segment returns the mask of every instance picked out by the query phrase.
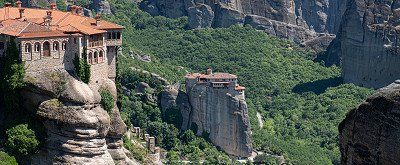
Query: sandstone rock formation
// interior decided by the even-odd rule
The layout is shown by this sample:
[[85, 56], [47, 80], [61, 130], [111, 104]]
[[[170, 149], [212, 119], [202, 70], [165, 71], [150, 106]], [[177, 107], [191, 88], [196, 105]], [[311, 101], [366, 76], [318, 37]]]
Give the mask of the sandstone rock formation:
[[97, 12], [103, 14], [111, 14], [111, 8], [109, 2], [106, 0], [93, 0], [92, 5], [92, 9], [93, 9]]
[[233, 96], [229, 94], [224, 90], [212, 90], [207, 87], [199, 87], [188, 92], [190, 104], [192, 108], [187, 128], [197, 129], [197, 135], [209, 134], [209, 138], [213, 144], [219, 147], [228, 154], [240, 157], [249, 157], [252, 152], [250, 124], [249, 122], [247, 105], [244, 99]]
[[343, 17], [341, 28], [338, 37], [340, 44], [340, 55], [342, 58], [343, 77], [345, 81], [367, 87], [379, 88], [388, 85], [392, 82], [400, 77], [400, 72], [397, 66], [400, 65], [400, 62], [397, 56], [399, 55], [398, 35], [400, 32], [400, 22], [398, 21], [400, 17], [400, 8], [399, 1], [380, 1], [372, 2], [364, 0], [350, 0], [347, 6], [347, 10]]
[[162, 113], [163, 113], [169, 109], [173, 108], [178, 109], [181, 111], [182, 117], [182, 124], [181, 129], [183, 130], [187, 130], [188, 128], [189, 121], [190, 116], [191, 108], [189, 100], [188, 95], [180, 89], [180, 85], [172, 85], [168, 86], [160, 93], [159, 104], [161, 108]]
[[33, 158], [33, 164], [134, 164], [134, 162], [127, 157], [122, 146], [122, 136], [126, 131], [126, 127], [121, 118], [117, 107], [109, 114], [100, 106], [101, 97], [98, 91], [99, 88], [106, 88], [116, 96], [115, 83], [106, 83], [112, 80], [99, 81], [103, 84], [94, 84], [88, 85], [77, 80], [64, 70], [48, 70], [50, 71], [33, 72], [29, 72], [25, 78], [28, 85], [23, 91], [24, 108], [37, 114], [42, 120], [46, 128], [47, 136], [46, 142], [44, 150]]
[[250, 157], [252, 150], [250, 125], [249, 121], [247, 105], [244, 99], [240, 97], [231, 95], [227, 93], [228, 89], [224, 90], [213, 90], [209, 87], [203, 86], [197, 86], [186, 92], [179, 90], [179, 86], [168, 86], [160, 95], [160, 104], [163, 112], [171, 108], [176, 108], [181, 110], [183, 120], [181, 129], [184, 130], [193, 129], [198, 136], [208, 135], [211, 142], [218, 147], [219, 147], [228, 154], [239, 157]]
[[387, 87], [380, 89], [377, 93], [370, 97], [356, 109], [351, 110], [344, 121], [339, 126], [339, 143], [340, 147], [342, 164], [398, 164], [400, 161], [400, 149], [399, 151], [400, 143], [400, 122], [399, 124], [400, 116], [400, 81], [396, 81], [396, 82]]
[[[162, 15], [168, 17], [175, 18], [185, 16], [189, 16], [189, 27], [193, 28], [216, 27], [228, 27], [235, 24], [248, 24], [266, 32], [266, 33], [287, 39], [293, 39], [295, 42], [300, 43], [320, 37], [317, 33], [329, 33], [334, 34], [338, 31], [342, 16], [346, 9], [346, 0], [287, 0], [266, 1], [264, 0], [239, 0], [233, 1], [219, 0], [215, 1], [181, 0], [174, 1], [164, 0], [146, 0], [141, 3], [141, 7], [153, 15]], [[313, 41], [319, 41], [320, 39]]]

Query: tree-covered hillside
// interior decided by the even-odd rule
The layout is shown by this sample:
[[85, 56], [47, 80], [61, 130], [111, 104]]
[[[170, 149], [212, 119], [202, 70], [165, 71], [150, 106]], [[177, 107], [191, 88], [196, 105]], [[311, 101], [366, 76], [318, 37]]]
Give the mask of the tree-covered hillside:
[[[124, 37], [124, 57], [119, 58], [119, 70], [122, 77], [132, 72], [129, 67], [139, 68], [159, 74], [172, 82], [183, 82], [183, 75], [187, 72], [203, 72], [207, 67], [211, 67], [218, 72], [227, 72], [238, 75], [240, 84], [247, 87], [246, 94], [252, 125], [254, 146], [258, 150], [276, 154], [283, 154], [288, 161], [294, 164], [339, 164], [340, 153], [337, 146], [338, 125], [348, 111], [359, 104], [372, 90], [355, 86], [351, 84], [342, 84], [340, 76], [340, 67], [325, 67], [312, 61], [312, 53], [289, 42], [272, 37], [248, 27], [235, 26], [224, 29], [214, 29], [186, 30], [186, 18], [172, 19], [161, 17], [152, 17], [140, 10], [128, 0], [111, 0], [113, 15], [106, 18], [110, 20], [125, 26]], [[146, 54], [151, 56], [153, 62], [144, 62], [128, 57], [129, 51], [139, 54]], [[263, 114], [264, 128], [259, 128], [256, 118], [256, 112]]]

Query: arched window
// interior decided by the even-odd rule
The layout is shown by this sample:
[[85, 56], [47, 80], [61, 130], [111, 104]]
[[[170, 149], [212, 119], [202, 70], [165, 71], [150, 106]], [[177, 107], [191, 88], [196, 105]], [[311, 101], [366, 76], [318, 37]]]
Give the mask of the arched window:
[[88, 58], [88, 62], [91, 64], [93, 64], [93, 56], [92, 52], [90, 52]]
[[25, 46], [25, 52], [27, 53], [31, 53], [32, 51], [32, 45], [30, 43], [26, 43]]
[[50, 43], [47, 41], [43, 43], [43, 56], [48, 57], [50, 57]]
[[99, 63], [100, 63], [104, 62], [104, 57], [103, 53], [104, 55], [103, 51], [100, 51], [99, 56]]
[[94, 52], [94, 63], [97, 64], [98, 62], [98, 52]]
[[40, 52], [41, 51], [41, 47], [40, 43], [36, 42], [38, 43], [35, 43], [34, 49], [35, 47], [35, 52]]
[[53, 51], [58, 51], [59, 49], [59, 43], [60, 42], [56, 41], [54, 42], [53, 43]]
[[63, 42], [62, 43], [62, 49], [63, 51], [66, 50], [67, 42], [65, 41]]

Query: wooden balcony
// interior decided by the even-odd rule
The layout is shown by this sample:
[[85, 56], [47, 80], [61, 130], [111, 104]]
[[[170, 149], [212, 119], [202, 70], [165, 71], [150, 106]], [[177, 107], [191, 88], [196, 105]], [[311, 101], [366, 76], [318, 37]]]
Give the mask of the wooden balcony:
[[122, 46], [122, 39], [106, 39], [106, 45], [109, 46]]
[[89, 48], [94, 47], [102, 47], [103, 45], [103, 41], [92, 41], [94, 42], [89, 42], [88, 46]]

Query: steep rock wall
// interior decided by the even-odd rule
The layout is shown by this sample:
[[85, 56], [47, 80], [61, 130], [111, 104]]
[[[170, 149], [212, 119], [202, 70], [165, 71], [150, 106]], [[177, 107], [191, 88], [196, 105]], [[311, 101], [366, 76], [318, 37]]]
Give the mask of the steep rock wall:
[[399, 51], [398, 41], [399, 27], [400, 10], [399, 1], [380, 1], [372, 2], [365, 0], [351, 0], [347, 5], [348, 8], [343, 17], [339, 38], [340, 44], [340, 55], [342, 58], [343, 77], [346, 82], [353, 83], [367, 87], [379, 88], [388, 85], [392, 82], [400, 77], [400, 70], [396, 67], [400, 65], [400, 61], [398, 57]]
[[342, 164], [398, 164], [400, 161], [400, 150], [398, 149], [400, 146], [400, 122], [399, 124], [400, 116], [400, 82], [398, 81], [390, 85], [390, 86], [380, 89], [377, 93], [370, 97], [356, 109], [351, 110], [344, 120], [339, 126], [339, 143], [340, 147]]
[[216, 89], [206, 86], [194, 86], [188, 93], [190, 105], [192, 106], [192, 111], [190, 112], [190, 116], [187, 128], [197, 129], [197, 135], [209, 134], [209, 137], [212, 143], [231, 155], [242, 157], [250, 157], [252, 150], [250, 128], [247, 105], [243, 98], [240, 98], [226, 93], [228, 93], [227, 89]]
[[33, 164], [132, 164], [136, 164], [126, 156], [125, 151], [122, 146], [122, 136], [126, 131], [126, 127], [121, 118], [118, 109], [115, 107], [112, 112], [108, 113], [100, 106], [101, 97], [98, 91], [99, 88], [104, 88], [110, 91], [116, 97], [115, 84], [110, 80], [104, 80], [99, 84], [94, 84], [88, 85], [77, 80], [65, 70], [47, 70], [49, 71], [31, 72], [27, 72], [25, 79], [28, 85], [22, 92], [24, 103], [24, 108], [40, 117], [46, 128], [47, 136], [46, 143], [42, 151], [33, 157]]
[[168, 86], [160, 95], [160, 104], [163, 111], [173, 108], [180, 109], [183, 118], [181, 130], [193, 129], [198, 136], [208, 135], [212, 143], [227, 153], [234, 156], [241, 157], [248, 157], [252, 154], [251, 133], [247, 105], [244, 98], [227, 94], [228, 93], [227, 89], [215, 90], [205, 86], [195, 86], [192, 90], [187, 90], [187, 94], [179, 89], [179, 86]]
[[[141, 3], [141, 7], [153, 15], [162, 15], [168, 17], [175, 18], [185, 16], [189, 16], [189, 26], [192, 28], [215, 27], [228, 27], [235, 24], [249, 24], [254, 27], [254, 23], [245, 22], [246, 17], [259, 19], [268, 20], [270, 21], [261, 21], [267, 26], [272, 26], [268, 23], [272, 21], [285, 26], [279, 26], [279, 29], [269, 30], [264, 32], [288, 39], [295, 38], [303, 38], [305, 39], [293, 41], [300, 43], [320, 37], [316, 33], [329, 33], [334, 34], [338, 31], [342, 16], [346, 9], [346, 4], [347, 0], [301, 0], [297, 1], [291, 0], [237, 0], [233, 1], [219, 0], [212, 1], [210, 0], [179, 0], [175, 1], [165, 0], [146, 0]], [[288, 36], [282, 35], [276, 35], [283, 31], [289, 31], [296, 27], [296, 30]], [[314, 33], [313, 35], [306, 35], [307, 38], [304, 37], [307, 32], [309, 34]], [[256, 24], [260, 24], [259, 20]]]

